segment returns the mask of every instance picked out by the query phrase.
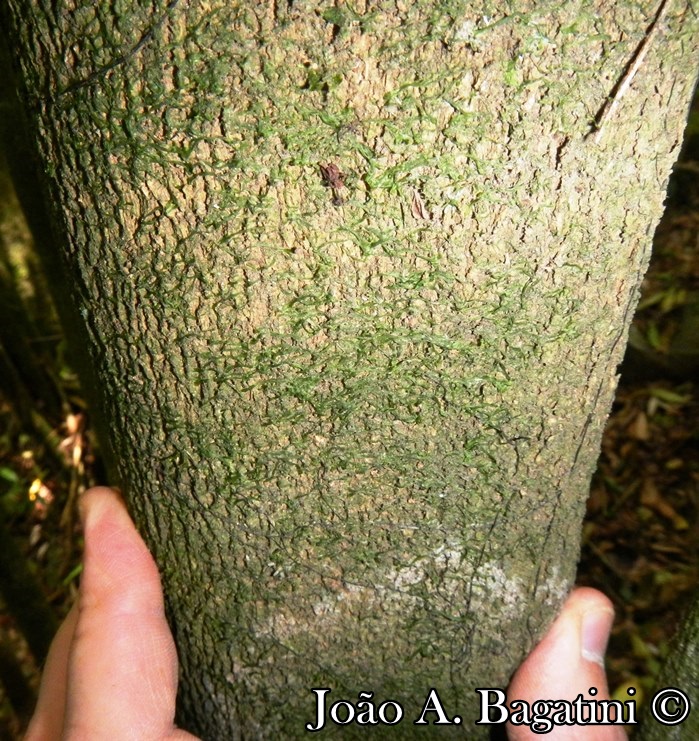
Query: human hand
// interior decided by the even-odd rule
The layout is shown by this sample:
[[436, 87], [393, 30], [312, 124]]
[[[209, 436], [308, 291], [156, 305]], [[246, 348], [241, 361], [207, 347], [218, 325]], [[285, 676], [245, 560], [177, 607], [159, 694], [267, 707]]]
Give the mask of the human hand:
[[[81, 506], [85, 537], [84, 567], [78, 599], [55, 637], [44, 670], [37, 707], [24, 741], [90, 741], [132, 739], [167, 741], [196, 741], [196, 737], [173, 726], [177, 683], [177, 658], [174, 642], [165, 618], [162, 591], [157, 567], [132, 522], [120, 497], [109, 488], [94, 488], [85, 493]], [[579, 693], [596, 686], [599, 699], [609, 698], [602, 660], [613, 616], [610, 602], [596, 590], [582, 588], [574, 591], [544, 638], [517, 671], [508, 690], [508, 697], [533, 703], [537, 699], [574, 699]], [[558, 741], [589, 738], [598, 741], [617, 741], [627, 738], [619, 726], [556, 727], [546, 738]], [[526, 726], [508, 727], [510, 741], [524, 741], [539, 737]]]
[[[538, 700], [562, 700], [573, 701], [581, 693], [584, 700], [609, 700], [609, 693], [604, 664], [604, 655], [614, 616], [612, 604], [601, 592], [590, 588], [578, 588], [572, 592], [563, 606], [561, 612], [544, 637], [515, 673], [507, 692], [508, 700], [521, 700], [531, 705]], [[620, 725], [574, 725], [556, 727], [544, 737], [556, 741], [626, 741], [627, 735]], [[508, 738], [512, 741], [529, 741], [543, 737], [524, 725], [518, 726], [508, 725]], [[598, 693], [593, 697], [587, 691], [594, 686]]]
[[120, 497], [112, 489], [96, 488], [86, 492], [81, 503], [85, 540], [84, 564], [78, 599], [60, 628], [52, 644], [43, 674], [37, 707], [24, 741], [119, 741], [126, 739], [169, 741], [196, 741], [195, 737], [174, 727], [175, 701], [177, 685], [177, 658], [174, 642], [165, 618], [162, 590], [156, 565], [132, 522]]

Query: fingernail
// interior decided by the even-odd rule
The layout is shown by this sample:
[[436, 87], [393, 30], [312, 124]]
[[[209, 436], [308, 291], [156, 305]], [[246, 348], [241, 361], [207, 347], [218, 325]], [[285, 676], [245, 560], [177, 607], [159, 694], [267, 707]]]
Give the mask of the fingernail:
[[121, 499], [120, 492], [103, 487], [94, 487], [87, 490], [80, 495], [78, 506], [83, 529], [87, 528], [88, 520], [96, 517], [101, 513], [102, 509], [114, 495]]
[[607, 609], [601, 609], [588, 612], [583, 615], [582, 630], [581, 653], [583, 658], [604, 667], [604, 657], [614, 617], [614, 611]]

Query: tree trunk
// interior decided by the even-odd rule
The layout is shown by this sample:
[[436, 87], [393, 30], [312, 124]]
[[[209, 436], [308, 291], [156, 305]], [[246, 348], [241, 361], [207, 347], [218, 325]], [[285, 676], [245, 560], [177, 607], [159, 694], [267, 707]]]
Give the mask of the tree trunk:
[[476, 687], [502, 687], [562, 601], [574, 577], [585, 498], [626, 337], [673, 159], [678, 149], [694, 77], [697, 21], [684, 2], [640, 3], [521, 2], [516, 13], [504, 2], [337, 3], [144, 2], [49, 5], [10, 0], [4, 12], [39, 153], [55, 234], [87, 336], [122, 487], [161, 568], [182, 665], [181, 718], [205, 739], [292, 738], [315, 720], [312, 687], [332, 688], [330, 698], [355, 700], [361, 690], [402, 702], [407, 718], [390, 731], [407, 738], [432, 686], [450, 716], [459, 713], [475, 739]]
[[[638, 737], [639, 741], [679, 741], [699, 738], [699, 676], [697, 672], [699, 665], [699, 597], [694, 602], [674, 640], [668, 657], [659, 676], [656, 692], [651, 697], [644, 710], [643, 722]], [[682, 691], [680, 696], [676, 690]]]

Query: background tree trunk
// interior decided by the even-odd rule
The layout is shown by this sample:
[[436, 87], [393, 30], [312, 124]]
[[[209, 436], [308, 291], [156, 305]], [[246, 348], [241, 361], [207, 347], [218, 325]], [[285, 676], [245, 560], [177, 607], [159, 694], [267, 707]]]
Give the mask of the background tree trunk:
[[[502, 686], [564, 597], [574, 575], [585, 498], [625, 339], [694, 81], [697, 21], [684, 2], [651, 3], [521, 2], [513, 12], [505, 2], [329, 3], [144, 2], [47, 5], [10, 0], [3, 9], [39, 154], [55, 235], [88, 340], [121, 484], [161, 568], [182, 664], [181, 713], [188, 727], [208, 739], [299, 737], [314, 714], [312, 687], [331, 687], [332, 697], [354, 699], [361, 689], [403, 702], [408, 719], [393, 731], [404, 739], [431, 686], [469, 726], [476, 717], [474, 686]], [[626, 91], [623, 77], [640, 57], [643, 61]]]
[[[699, 715], [697, 708], [699, 701], [699, 676], [697, 672], [699, 665], [699, 598], [695, 600], [675, 638], [668, 657], [662, 669], [656, 685], [656, 693], [651, 697], [645, 712], [642, 725], [638, 737], [640, 741], [677, 741], [699, 737]], [[658, 721], [658, 717], [672, 723], [682, 716], [685, 700], [675, 694], [676, 689], [682, 690], [689, 705], [689, 711], [686, 718], [680, 724], [666, 725]], [[662, 704], [662, 698], [669, 698], [673, 699], [665, 708]], [[651, 715], [650, 709], [655, 706], [655, 715]], [[657, 705], [653, 706], [653, 698], [657, 698]]]

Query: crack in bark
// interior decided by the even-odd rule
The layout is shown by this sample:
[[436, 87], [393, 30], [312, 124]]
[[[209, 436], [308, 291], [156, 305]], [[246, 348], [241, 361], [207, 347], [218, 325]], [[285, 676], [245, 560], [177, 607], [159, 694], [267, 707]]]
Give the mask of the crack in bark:
[[136, 43], [131, 48], [108, 63], [91, 73], [86, 77], [69, 84], [62, 90], [58, 91], [53, 100], [48, 96], [47, 103], [55, 103], [58, 99], [96, 83], [112, 70], [122, 65], [141, 51], [152, 39], [155, 32], [164, 22], [175, 7], [179, 4], [180, 0], [170, 0], [167, 4], [164, 11], [142, 35]]

